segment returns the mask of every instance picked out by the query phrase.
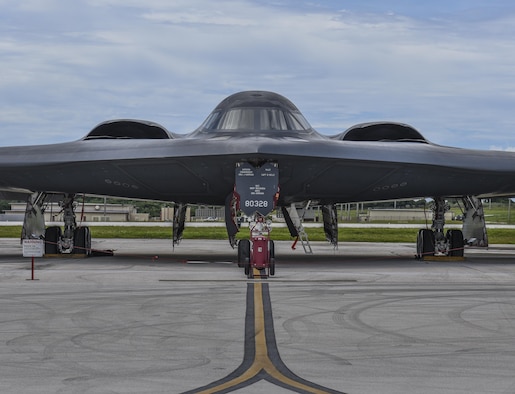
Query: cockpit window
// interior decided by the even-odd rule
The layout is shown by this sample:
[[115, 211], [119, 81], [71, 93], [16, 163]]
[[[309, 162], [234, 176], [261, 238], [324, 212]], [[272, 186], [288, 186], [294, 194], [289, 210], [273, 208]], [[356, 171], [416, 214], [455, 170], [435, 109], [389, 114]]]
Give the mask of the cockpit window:
[[[260, 130], [288, 130], [288, 124], [284, 112], [280, 110], [276, 109], [263, 109], [258, 112], [260, 117], [259, 122]], [[293, 129], [297, 129], [295, 126]]]
[[300, 113], [295, 113], [278, 108], [253, 108], [234, 108], [224, 111], [216, 111], [211, 114], [202, 125], [200, 129], [209, 130], [234, 130], [263, 131], [280, 130], [284, 131], [291, 130], [306, 130], [311, 128], [308, 123]]

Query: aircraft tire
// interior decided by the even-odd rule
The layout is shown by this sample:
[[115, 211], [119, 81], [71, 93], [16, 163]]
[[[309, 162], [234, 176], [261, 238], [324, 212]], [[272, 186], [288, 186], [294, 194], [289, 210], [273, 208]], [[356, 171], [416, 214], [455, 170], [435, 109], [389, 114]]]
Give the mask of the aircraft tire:
[[45, 254], [59, 254], [58, 242], [61, 236], [62, 232], [60, 226], [52, 226], [45, 229]]
[[275, 241], [271, 240], [269, 242], [269, 274], [270, 276], [274, 276], [275, 274], [275, 247], [274, 242]]
[[246, 259], [250, 258], [250, 241], [245, 239], [244, 240], [240, 240], [238, 243], [238, 267], [244, 267]]
[[73, 254], [77, 254], [90, 255], [91, 253], [91, 233], [89, 227], [80, 227], [75, 230], [74, 237], [74, 243]]
[[447, 231], [446, 236], [449, 242], [449, 256], [463, 257], [464, 253], [464, 243], [463, 234], [461, 230], [457, 229], [451, 229]]
[[417, 240], [417, 257], [422, 258], [423, 256], [434, 255], [435, 249], [435, 236], [433, 231], [429, 229], [420, 229], [418, 233]]
[[250, 261], [245, 265], [245, 270], [246, 270], [245, 274], [246, 274], [248, 279], [254, 279], [254, 268], [251, 266]]

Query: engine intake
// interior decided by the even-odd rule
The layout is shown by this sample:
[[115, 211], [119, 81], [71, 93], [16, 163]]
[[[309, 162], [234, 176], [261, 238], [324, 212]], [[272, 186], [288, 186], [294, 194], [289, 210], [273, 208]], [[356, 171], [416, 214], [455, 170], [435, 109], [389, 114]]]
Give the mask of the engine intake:
[[152, 122], [137, 120], [110, 120], [102, 123], [96, 126], [83, 140], [104, 139], [173, 139], [173, 136], [162, 126], [156, 123]]
[[342, 133], [332, 137], [335, 139], [346, 141], [377, 141], [414, 142], [429, 143], [416, 129], [406, 124], [390, 122], [375, 122], [373, 123], [365, 123], [354, 125]]

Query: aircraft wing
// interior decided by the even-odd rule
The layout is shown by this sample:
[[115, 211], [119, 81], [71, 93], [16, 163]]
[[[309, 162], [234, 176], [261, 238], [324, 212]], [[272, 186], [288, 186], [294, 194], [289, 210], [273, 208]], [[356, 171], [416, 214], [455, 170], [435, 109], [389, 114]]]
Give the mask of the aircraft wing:
[[[50, 145], [0, 148], [0, 190], [17, 190], [91, 194], [176, 202], [224, 205], [227, 197], [234, 190], [236, 162], [247, 162], [259, 167], [262, 163], [273, 162], [278, 164], [280, 193], [278, 203], [282, 205], [313, 199], [322, 203], [337, 203], [435, 196], [494, 195], [515, 195], [515, 153], [469, 150], [439, 146], [427, 141], [413, 129], [403, 124], [381, 123], [359, 125], [340, 135], [331, 137], [321, 135], [311, 128], [292, 104], [281, 96], [268, 94], [260, 101], [251, 95], [256, 92], [242, 92], [237, 107], [228, 98], [221, 103], [198, 130], [183, 136], [173, 135], [154, 123], [129, 120], [109, 121], [98, 126], [82, 140]], [[297, 120], [296, 131], [287, 123], [270, 126], [270, 118], [265, 129], [254, 119], [252, 125], [240, 124], [246, 119], [240, 112], [237, 126], [216, 118], [234, 109], [256, 113], [266, 108], [271, 114], [277, 108], [291, 111]]]
[[0, 148], [0, 190], [14, 188], [35, 191], [82, 193], [154, 200], [223, 205], [226, 197], [233, 191], [235, 162], [275, 161], [279, 167], [280, 202], [287, 203], [309, 200], [332, 202], [368, 201], [429, 196], [496, 195], [515, 195], [515, 158], [512, 154], [500, 152], [484, 152], [447, 148], [427, 144], [403, 142], [349, 142], [326, 139], [312, 140], [288, 140], [263, 137], [250, 137], [221, 141], [209, 139], [199, 140], [186, 138], [162, 141], [108, 140], [79, 141], [70, 143], [37, 147]]

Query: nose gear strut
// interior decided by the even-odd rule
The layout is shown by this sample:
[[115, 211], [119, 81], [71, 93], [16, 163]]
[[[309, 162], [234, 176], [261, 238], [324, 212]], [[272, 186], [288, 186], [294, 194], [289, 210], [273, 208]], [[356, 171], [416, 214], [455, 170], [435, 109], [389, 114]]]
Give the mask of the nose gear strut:
[[[233, 193], [227, 200], [225, 209], [232, 213], [233, 218], [238, 210], [245, 215], [252, 218], [249, 239], [239, 240], [238, 245], [238, 266], [245, 266], [245, 273], [248, 278], [253, 278], [255, 273], [262, 277], [273, 276], [275, 272], [275, 245], [270, 239], [271, 221], [265, 218], [276, 206], [279, 195], [279, 173], [278, 164], [274, 162], [266, 162], [257, 166], [247, 162], [238, 162], [235, 168], [235, 185]], [[227, 226], [229, 232], [234, 230], [234, 226]]]

